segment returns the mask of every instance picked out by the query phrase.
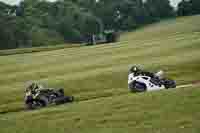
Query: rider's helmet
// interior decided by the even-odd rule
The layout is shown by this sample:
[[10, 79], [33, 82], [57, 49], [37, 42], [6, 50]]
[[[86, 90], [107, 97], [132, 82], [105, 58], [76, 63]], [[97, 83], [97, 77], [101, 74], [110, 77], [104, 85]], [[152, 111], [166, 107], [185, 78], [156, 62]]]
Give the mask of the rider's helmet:
[[37, 90], [38, 88], [39, 90], [39, 86], [36, 82], [32, 82], [31, 85], [30, 83], [26, 89], [26, 91], [36, 92]]
[[155, 77], [160, 78], [158, 79], [163, 79], [164, 75], [164, 71], [160, 70], [156, 73], [155, 72]]
[[140, 71], [140, 68], [137, 66], [132, 66], [129, 71], [132, 73], [136, 73]]

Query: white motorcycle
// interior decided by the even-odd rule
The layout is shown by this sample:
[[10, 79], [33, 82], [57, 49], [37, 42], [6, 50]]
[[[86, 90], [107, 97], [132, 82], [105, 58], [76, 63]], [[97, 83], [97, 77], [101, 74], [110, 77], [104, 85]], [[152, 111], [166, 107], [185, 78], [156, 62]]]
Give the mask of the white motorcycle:
[[149, 76], [141, 75], [139, 75], [135, 76], [134, 73], [130, 73], [128, 76], [128, 86], [132, 93], [133, 92], [137, 92], [154, 91], [159, 90], [172, 88], [176, 88], [176, 82], [173, 80], [167, 79], [163, 79], [161, 80], [157, 78], [153, 78]]

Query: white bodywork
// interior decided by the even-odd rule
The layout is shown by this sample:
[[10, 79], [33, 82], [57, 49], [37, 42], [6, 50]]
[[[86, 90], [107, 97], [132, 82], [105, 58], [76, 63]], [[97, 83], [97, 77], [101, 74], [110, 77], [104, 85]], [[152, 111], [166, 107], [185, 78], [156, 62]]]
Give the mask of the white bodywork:
[[140, 76], [134, 76], [133, 72], [132, 74], [131, 72], [128, 76], [128, 85], [133, 83], [134, 81], [138, 82], [143, 83], [145, 84], [147, 88], [145, 89], [148, 91], [152, 91], [165, 89], [164, 85], [161, 85], [161, 86], [153, 84], [150, 80], [151, 80], [151, 77], [139, 75]]

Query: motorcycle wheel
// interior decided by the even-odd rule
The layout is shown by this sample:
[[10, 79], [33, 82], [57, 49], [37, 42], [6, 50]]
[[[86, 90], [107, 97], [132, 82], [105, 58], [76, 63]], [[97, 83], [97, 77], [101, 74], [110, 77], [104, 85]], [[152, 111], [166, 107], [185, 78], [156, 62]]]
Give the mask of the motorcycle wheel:
[[135, 86], [134, 88], [136, 92], [145, 92], [147, 88], [145, 87], [147, 86], [141, 83], [137, 82], [136, 81]]
[[44, 107], [48, 105], [48, 101], [49, 101], [47, 97], [45, 96], [41, 96], [37, 99], [37, 103], [42, 107]]
[[164, 81], [164, 85], [166, 89], [172, 88], [176, 88], [176, 82], [173, 80], [167, 79]]

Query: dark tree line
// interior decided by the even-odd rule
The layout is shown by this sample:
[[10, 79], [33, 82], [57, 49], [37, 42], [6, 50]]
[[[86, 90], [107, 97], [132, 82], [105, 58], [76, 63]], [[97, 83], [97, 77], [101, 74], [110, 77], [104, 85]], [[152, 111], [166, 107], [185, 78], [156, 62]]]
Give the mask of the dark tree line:
[[[18, 6], [13, 6], [7, 5], [1, 2], [0, 3], [0, 49], [16, 48], [21, 47], [28, 47], [39, 46], [52, 45], [59, 44], [67, 42], [84, 42], [88, 36], [95, 34], [101, 34], [106, 30], [125, 31], [129, 30], [133, 30], [144, 25], [159, 21], [166, 18], [175, 17], [176, 13], [170, 5], [169, 0], [58, 0], [55, 2], [49, 2], [42, 0], [24, 0]], [[185, 15], [185, 10], [191, 9], [187, 6], [181, 3], [179, 5], [178, 15]], [[196, 7], [192, 9], [196, 9], [195, 14], [199, 9], [197, 5]], [[196, 0], [195, 5], [200, 1]], [[195, 0], [192, 0], [193, 4]]]
[[179, 16], [183, 16], [192, 15], [199, 14], [200, 12], [200, 0], [182, 0], [178, 5], [178, 9], [177, 13]]

